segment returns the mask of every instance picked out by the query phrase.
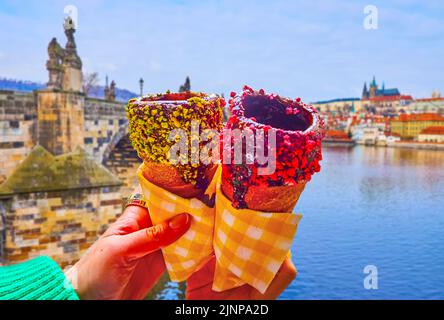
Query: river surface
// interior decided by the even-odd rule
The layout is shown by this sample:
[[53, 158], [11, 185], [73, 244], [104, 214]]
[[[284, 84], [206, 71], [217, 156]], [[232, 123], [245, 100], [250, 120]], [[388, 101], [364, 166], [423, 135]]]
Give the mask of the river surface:
[[[316, 174], [303, 193], [294, 211], [304, 214], [292, 247], [292, 258], [298, 270], [298, 276], [282, 295], [280, 299], [444, 299], [444, 151], [438, 151], [356, 146], [350, 149], [338, 147], [324, 148], [324, 158], [321, 173]], [[371, 283], [378, 289], [366, 289], [364, 268], [369, 265], [375, 266], [372, 275], [378, 278]], [[158, 298], [171, 299], [179, 297], [176, 286], [170, 283]]]

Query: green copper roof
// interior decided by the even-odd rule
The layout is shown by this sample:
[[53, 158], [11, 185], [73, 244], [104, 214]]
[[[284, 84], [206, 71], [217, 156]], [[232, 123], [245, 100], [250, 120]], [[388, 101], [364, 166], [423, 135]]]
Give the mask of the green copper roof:
[[0, 187], [0, 196], [22, 193], [42, 192], [72, 189], [79, 189], [97, 187], [114, 186], [123, 185], [120, 180], [103, 166], [97, 163], [92, 159], [81, 149], [71, 153], [58, 156], [54, 156], [41, 146], [36, 146], [16, 169]]

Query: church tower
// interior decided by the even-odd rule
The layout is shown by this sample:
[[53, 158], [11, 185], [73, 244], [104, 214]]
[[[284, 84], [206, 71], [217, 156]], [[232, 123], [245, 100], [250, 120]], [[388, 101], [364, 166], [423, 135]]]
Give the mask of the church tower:
[[375, 76], [374, 76], [372, 81], [370, 85], [369, 92], [369, 97], [371, 98], [376, 97], [376, 94], [378, 87], [376, 83]]

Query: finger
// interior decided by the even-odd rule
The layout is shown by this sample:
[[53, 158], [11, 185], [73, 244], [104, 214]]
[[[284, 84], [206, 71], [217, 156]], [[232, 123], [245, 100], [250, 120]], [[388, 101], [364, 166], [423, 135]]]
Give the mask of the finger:
[[191, 221], [191, 217], [186, 213], [182, 213], [160, 224], [125, 235], [122, 236], [122, 241], [124, 241], [124, 247], [125, 253], [129, 259], [138, 259], [152, 252], [171, 244], [181, 237], [189, 228]]
[[[133, 219], [138, 222], [139, 228], [139, 229], [151, 227], [152, 225], [148, 210], [147, 208], [136, 205], [130, 205], [125, 208], [125, 209], [123, 213], [119, 219], [122, 218], [122, 219], [129, 218]], [[132, 195], [139, 194], [143, 194], [140, 185], [138, 185], [133, 191]]]
[[153, 225], [149, 214], [149, 210], [147, 208], [135, 205], [130, 205], [125, 208], [124, 212], [121, 217], [122, 218], [129, 218], [137, 222], [139, 229], [147, 228], [152, 226]]
[[122, 235], [132, 233], [141, 229], [144, 229], [152, 226], [151, 220], [149, 216], [148, 209], [140, 206], [131, 205], [126, 207], [123, 213], [106, 231], [103, 235], [103, 237], [114, 235]]
[[287, 258], [283, 263], [275, 277], [270, 285], [264, 294], [260, 294], [257, 290], [253, 295], [252, 299], [259, 299], [272, 300], [277, 299], [280, 295], [296, 277], [297, 273], [296, 269], [292, 262], [290, 258]]

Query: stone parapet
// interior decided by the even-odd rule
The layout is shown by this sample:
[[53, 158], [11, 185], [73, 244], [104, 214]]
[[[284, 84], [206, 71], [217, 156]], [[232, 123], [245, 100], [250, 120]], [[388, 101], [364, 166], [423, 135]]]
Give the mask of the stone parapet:
[[34, 94], [12, 91], [0, 90], [0, 185], [13, 172], [16, 167], [26, 156], [36, 143], [37, 137], [36, 133], [37, 127], [36, 119], [37, 117], [37, 112]]
[[0, 222], [0, 242], [4, 242], [0, 252], [0, 261], [11, 263], [26, 260], [41, 255], [49, 255], [63, 267], [75, 263], [90, 246], [122, 212], [122, 201], [119, 187], [104, 187], [100, 188], [68, 190], [55, 192], [43, 192], [15, 195], [8, 199], [0, 199], [0, 216], [4, 217], [4, 224], [3, 234]]

